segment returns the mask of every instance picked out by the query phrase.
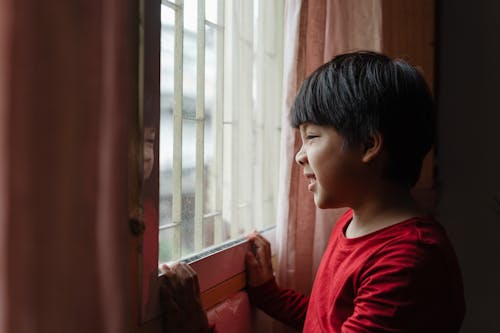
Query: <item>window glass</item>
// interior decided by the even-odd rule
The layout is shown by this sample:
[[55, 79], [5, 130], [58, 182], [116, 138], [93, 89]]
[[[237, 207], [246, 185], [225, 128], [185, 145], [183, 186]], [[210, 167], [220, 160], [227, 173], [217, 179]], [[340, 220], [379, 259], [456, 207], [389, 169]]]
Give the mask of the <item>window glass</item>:
[[282, 45], [283, 1], [250, 0], [164, 1], [161, 6], [161, 38], [160, 83], [161, 91], [159, 147], [159, 214], [160, 218], [159, 247], [159, 262], [166, 262], [202, 252], [207, 249], [241, 237], [255, 229], [263, 229], [275, 224], [282, 94]]

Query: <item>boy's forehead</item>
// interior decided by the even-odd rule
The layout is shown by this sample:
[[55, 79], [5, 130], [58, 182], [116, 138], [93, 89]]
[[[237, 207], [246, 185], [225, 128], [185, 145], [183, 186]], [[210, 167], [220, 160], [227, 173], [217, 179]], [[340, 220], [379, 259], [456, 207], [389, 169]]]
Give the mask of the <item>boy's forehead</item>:
[[306, 123], [301, 123], [298, 128], [300, 131], [304, 131], [308, 129], [307, 128], [311, 125], [311, 123], [305, 122]]
[[343, 137], [343, 135], [334, 127], [335, 126], [318, 124], [307, 122], [299, 125], [298, 130], [301, 136], [307, 135], [309, 133], [318, 133], [316, 134], [327, 132], [334, 132], [338, 135]]
[[308, 122], [304, 122], [299, 125], [298, 129], [302, 132], [306, 131], [307, 129], [316, 128], [326, 128], [331, 126], [321, 125]]

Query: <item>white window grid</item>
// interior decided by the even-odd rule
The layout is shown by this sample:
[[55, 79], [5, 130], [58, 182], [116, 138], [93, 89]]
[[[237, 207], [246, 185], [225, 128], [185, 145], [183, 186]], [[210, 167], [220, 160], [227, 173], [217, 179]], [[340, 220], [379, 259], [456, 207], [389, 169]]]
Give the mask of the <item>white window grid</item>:
[[[203, 233], [207, 221], [212, 221], [214, 247], [225, 241], [233, 240], [252, 230], [261, 230], [275, 223], [279, 153], [282, 89], [282, 40], [283, 0], [197, 0], [196, 59], [196, 97], [194, 117], [187, 116], [183, 104], [185, 97], [184, 66], [185, 20], [187, 0], [161, 0], [166, 9], [173, 11], [175, 18], [174, 30], [171, 180], [170, 186], [171, 196], [171, 217], [166, 221], [160, 219], [160, 242], [162, 233], [170, 231], [168, 242], [170, 256], [164, 259], [160, 254], [160, 261], [172, 260], [204, 250]], [[194, 215], [192, 232], [193, 246], [186, 251], [183, 247], [183, 198], [183, 136], [184, 122], [194, 121], [195, 130]], [[215, 105], [212, 117], [213, 145], [213, 167], [207, 172], [205, 163], [206, 91], [206, 28], [215, 30], [216, 39], [215, 51]], [[216, 20], [207, 19], [206, 5], [217, 3]], [[206, 199], [212, 202], [207, 210]], [[160, 175], [160, 188], [164, 186]], [[229, 222], [229, 233], [225, 230]]]

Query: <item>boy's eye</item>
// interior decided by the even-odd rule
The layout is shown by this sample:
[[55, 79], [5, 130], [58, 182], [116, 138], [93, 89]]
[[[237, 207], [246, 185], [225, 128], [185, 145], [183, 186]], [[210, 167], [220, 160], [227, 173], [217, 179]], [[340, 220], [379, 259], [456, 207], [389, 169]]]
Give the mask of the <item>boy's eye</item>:
[[311, 135], [307, 135], [304, 137], [308, 140], [313, 139], [319, 136], [315, 135], [309, 134]]

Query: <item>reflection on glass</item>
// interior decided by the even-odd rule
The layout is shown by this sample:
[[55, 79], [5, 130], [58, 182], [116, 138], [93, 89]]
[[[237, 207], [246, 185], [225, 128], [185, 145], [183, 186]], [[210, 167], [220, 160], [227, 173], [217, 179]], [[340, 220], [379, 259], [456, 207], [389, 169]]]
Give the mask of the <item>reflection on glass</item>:
[[146, 318], [148, 313], [150, 314], [158, 311], [159, 305], [155, 296], [158, 292], [157, 277], [158, 272], [157, 268], [158, 258], [158, 225], [159, 221], [158, 210], [158, 164], [157, 153], [158, 113], [152, 110], [148, 110], [144, 112], [143, 121], [144, 125], [143, 134], [143, 173], [142, 202], [143, 212], [142, 216], [145, 228], [143, 236], [142, 251], [142, 318]]

